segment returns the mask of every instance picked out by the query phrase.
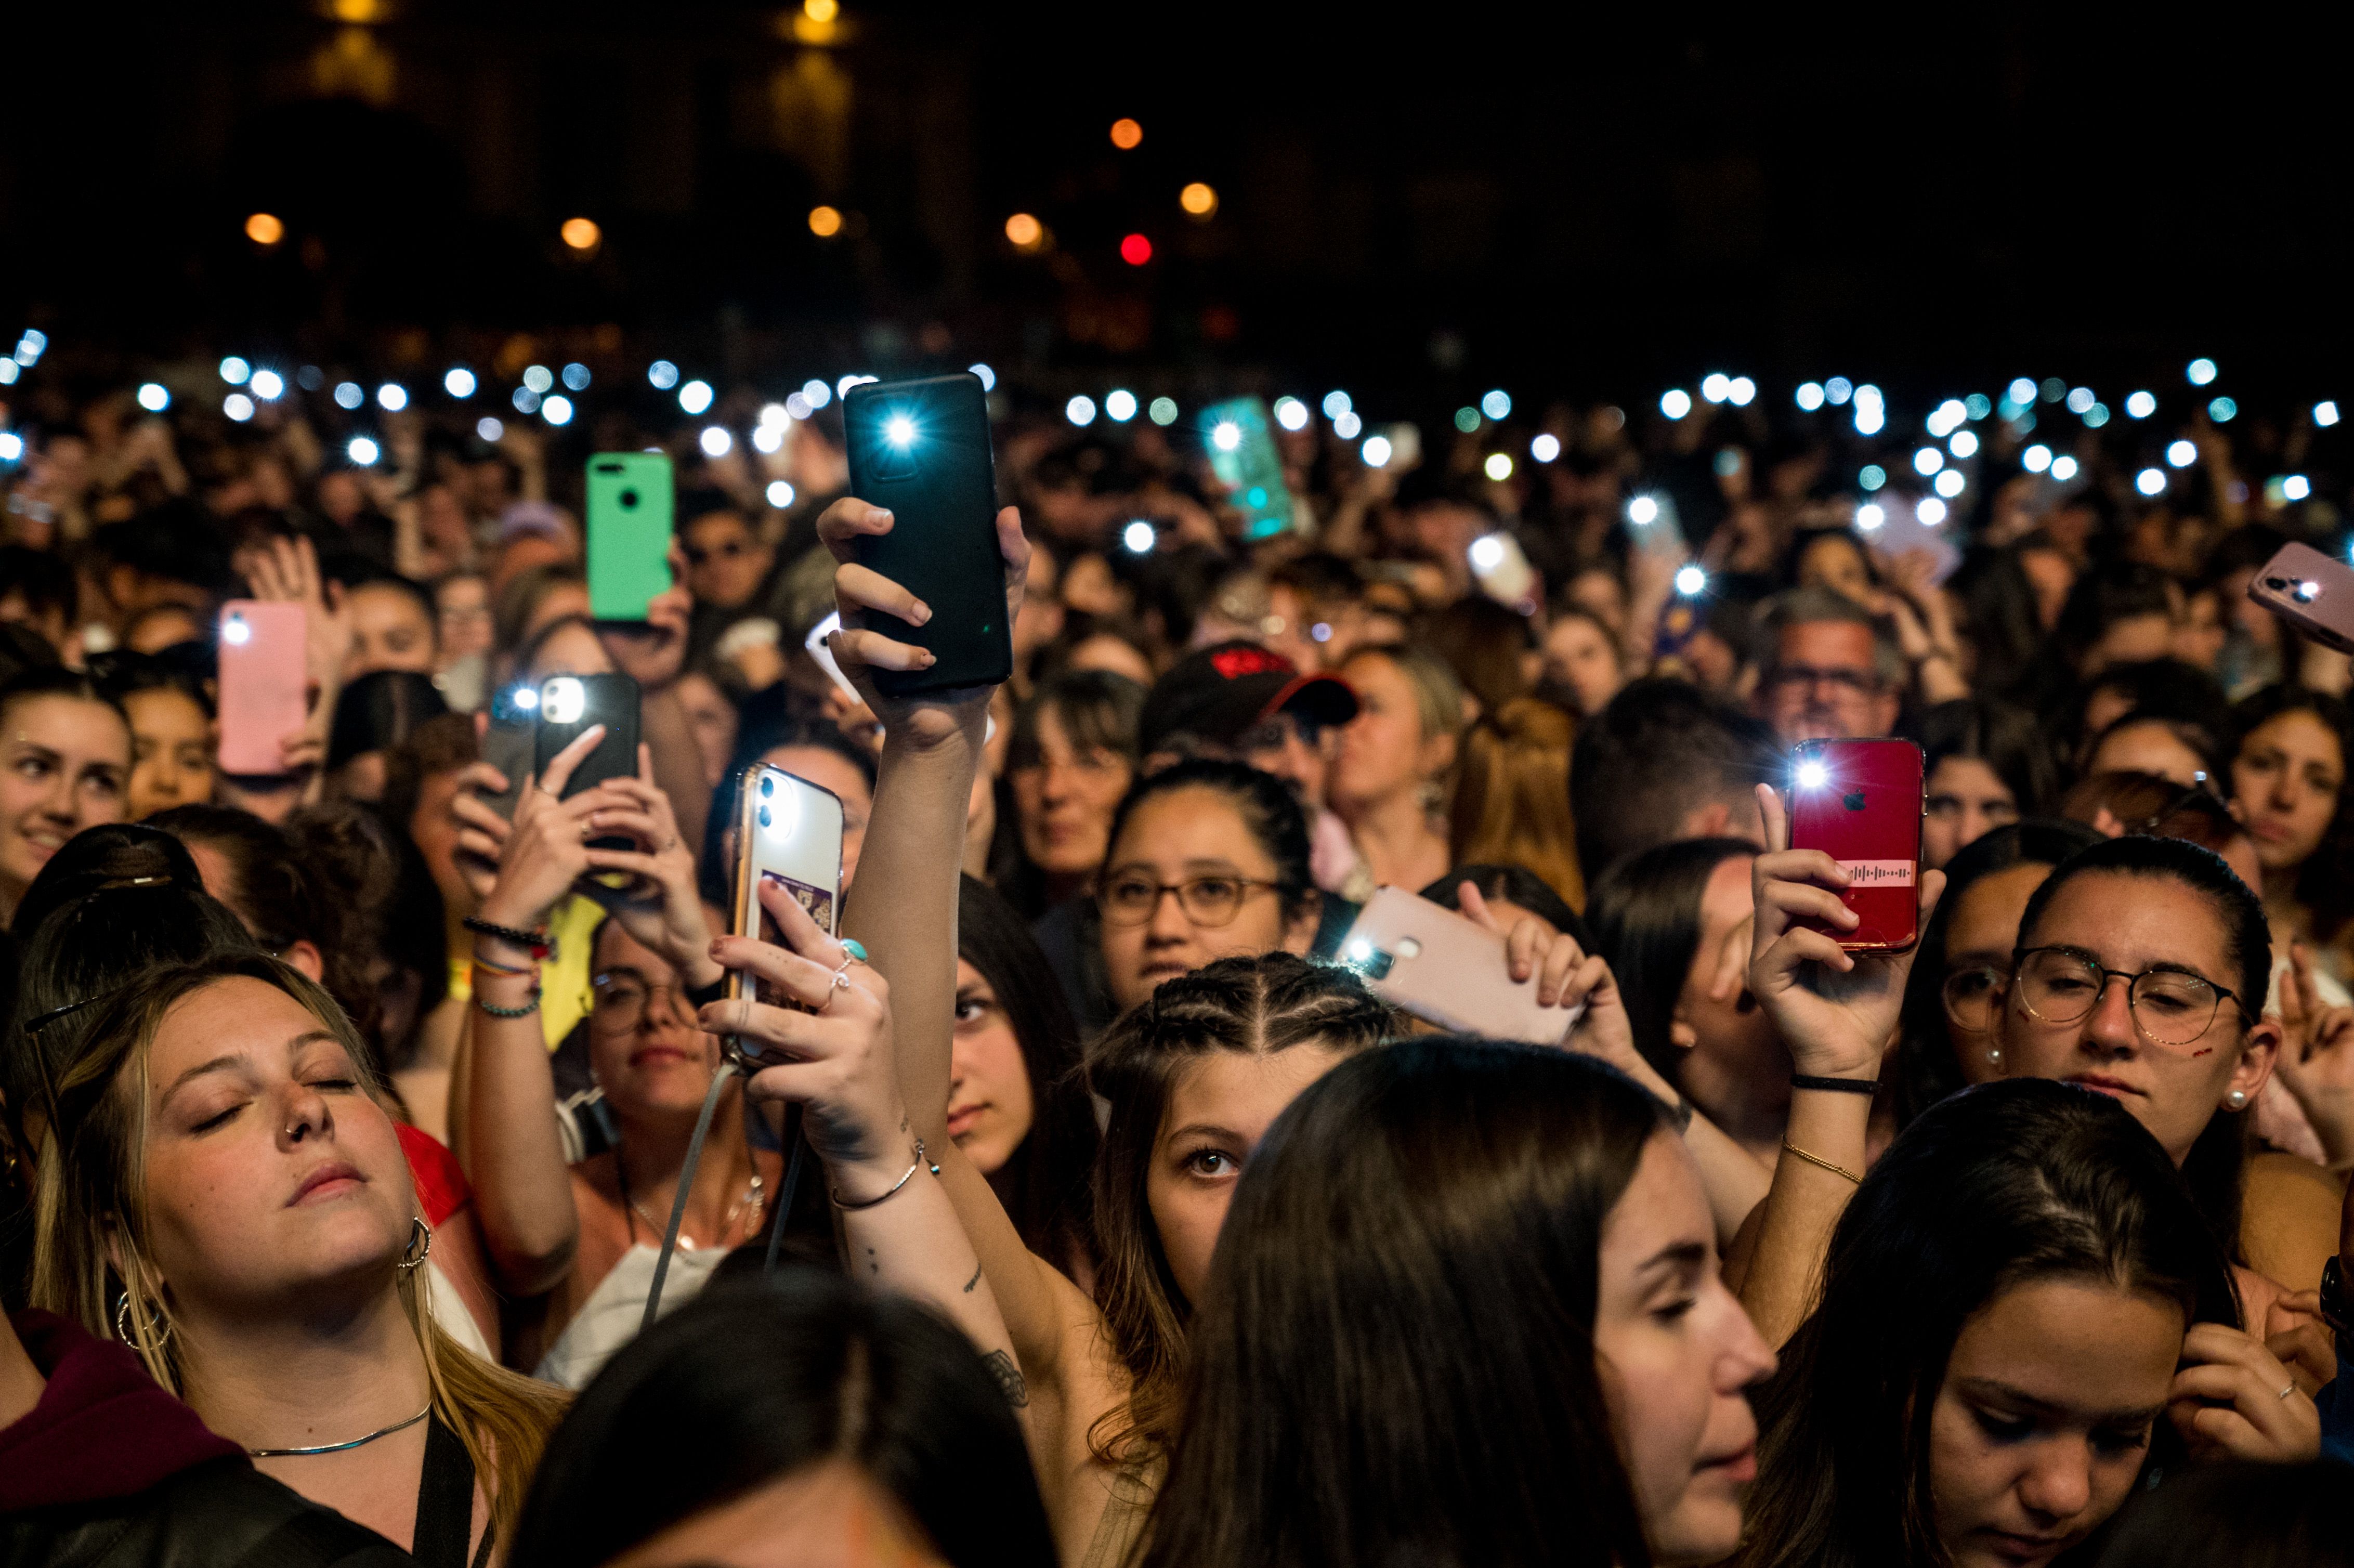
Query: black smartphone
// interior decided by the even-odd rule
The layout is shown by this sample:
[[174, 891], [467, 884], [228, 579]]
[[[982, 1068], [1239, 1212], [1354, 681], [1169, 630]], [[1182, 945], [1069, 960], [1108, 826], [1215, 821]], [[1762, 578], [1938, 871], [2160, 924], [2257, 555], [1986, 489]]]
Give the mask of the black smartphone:
[[[567, 798], [611, 778], [636, 776], [640, 732], [640, 689], [633, 678], [620, 673], [550, 676], [537, 687], [534, 772], [542, 775], [554, 758], [590, 726], [604, 725], [605, 735], [573, 771], [561, 793]], [[599, 841], [599, 847], [632, 847], [633, 840]]]
[[906, 588], [933, 611], [926, 626], [914, 627], [894, 616], [869, 612], [861, 617], [865, 629], [933, 652], [937, 662], [926, 671], [873, 673], [880, 690], [894, 694], [1002, 683], [1012, 673], [1012, 650], [1004, 592], [1004, 569], [995, 535], [996, 490], [984, 388], [976, 375], [962, 373], [929, 378], [855, 386], [843, 399], [852, 494], [895, 514], [891, 534], [860, 540], [860, 560]]
[[507, 779], [506, 789], [496, 794], [483, 792], [480, 798], [503, 818], [512, 821], [524, 785], [535, 774], [537, 689], [518, 683], [493, 692], [488, 705], [487, 722], [481, 741], [481, 758], [498, 769]]

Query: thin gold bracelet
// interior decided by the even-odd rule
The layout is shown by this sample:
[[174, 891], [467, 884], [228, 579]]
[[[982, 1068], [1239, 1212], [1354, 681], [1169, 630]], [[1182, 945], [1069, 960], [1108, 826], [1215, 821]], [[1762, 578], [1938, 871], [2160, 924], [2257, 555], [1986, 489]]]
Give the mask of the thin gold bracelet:
[[1862, 1178], [1855, 1172], [1799, 1148], [1786, 1139], [1781, 1146], [1785, 1151], [1818, 1167], [1846, 1179], [1851, 1182], [1860, 1185]]

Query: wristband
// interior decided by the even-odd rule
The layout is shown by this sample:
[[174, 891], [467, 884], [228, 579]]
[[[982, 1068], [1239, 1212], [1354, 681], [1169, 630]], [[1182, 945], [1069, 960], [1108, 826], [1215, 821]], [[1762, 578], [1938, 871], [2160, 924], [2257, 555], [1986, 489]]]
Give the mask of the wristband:
[[1876, 1094], [1879, 1086], [1876, 1079], [1807, 1075], [1794, 1074], [1789, 1081], [1795, 1089], [1851, 1093], [1869, 1097]]
[[525, 930], [501, 925], [467, 916], [462, 921], [463, 927], [472, 932], [503, 940], [528, 951], [535, 959], [546, 960], [556, 958], [557, 948], [553, 936], [546, 932]]
[[539, 1009], [541, 997], [541, 989], [535, 982], [525, 1003], [518, 1007], [509, 1008], [494, 1005], [485, 1000], [478, 993], [474, 997], [474, 1003], [482, 1012], [494, 1018], [512, 1021], [528, 1017]]
[[528, 967], [519, 967], [504, 964], [485, 958], [478, 948], [473, 954], [472, 960], [473, 967], [493, 975], [507, 978], [536, 977], [538, 970], [536, 963]]

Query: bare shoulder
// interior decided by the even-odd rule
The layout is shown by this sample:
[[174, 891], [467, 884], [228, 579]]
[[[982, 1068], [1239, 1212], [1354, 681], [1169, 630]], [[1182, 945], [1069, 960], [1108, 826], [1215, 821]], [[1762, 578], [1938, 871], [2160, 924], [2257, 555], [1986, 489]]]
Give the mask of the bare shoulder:
[[2317, 1287], [2325, 1260], [2338, 1250], [2339, 1224], [2346, 1195], [2345, 1182], [2324, 1169], [2296, 1156], [2267, 1151], [2252, 1157], [2243, 1180], [2241, 1247], [2251, 1267], [2296, 1291]]

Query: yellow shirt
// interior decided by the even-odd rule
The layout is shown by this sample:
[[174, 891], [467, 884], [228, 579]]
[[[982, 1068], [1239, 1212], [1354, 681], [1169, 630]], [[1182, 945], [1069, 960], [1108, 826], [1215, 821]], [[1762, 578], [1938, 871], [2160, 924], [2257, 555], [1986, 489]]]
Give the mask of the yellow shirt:
[[[542, 964], [540, 1015], [546, 1044], [552, 1053], [591, 1009], [591, 937], [605, 916], [603, 908], [576, 893], [557, 906], [549, 921], [556, 956]], [[460, 927], [452, 933], [450, 955], [449, 995], [462, 1001], [471, 1001], [473, 934]]]

